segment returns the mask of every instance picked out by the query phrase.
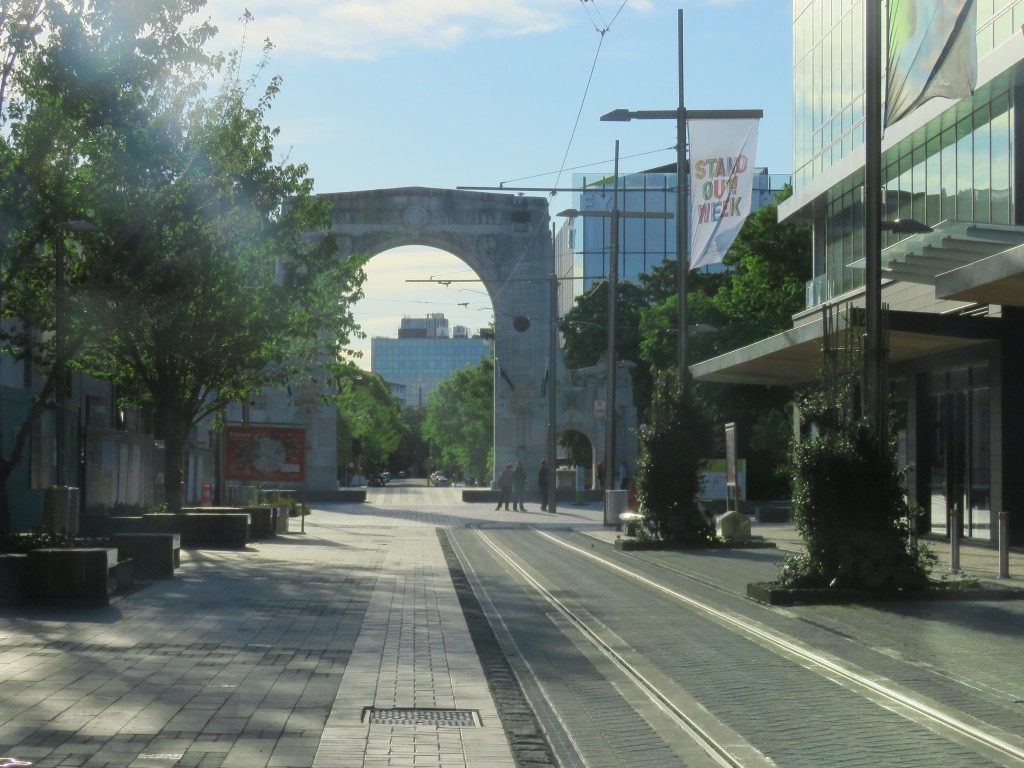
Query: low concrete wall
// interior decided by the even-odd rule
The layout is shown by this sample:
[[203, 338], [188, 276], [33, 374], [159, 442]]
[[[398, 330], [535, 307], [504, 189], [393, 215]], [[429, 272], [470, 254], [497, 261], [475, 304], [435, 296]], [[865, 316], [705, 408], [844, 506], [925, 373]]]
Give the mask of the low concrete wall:
[[125, 533], [113, 536], [113, 540], [117, 547], [120, 557], [129, 557], [135, 561], [135, 575], [141, 578], [173, 578], [175, 568], [180, 567], [180, 533]]

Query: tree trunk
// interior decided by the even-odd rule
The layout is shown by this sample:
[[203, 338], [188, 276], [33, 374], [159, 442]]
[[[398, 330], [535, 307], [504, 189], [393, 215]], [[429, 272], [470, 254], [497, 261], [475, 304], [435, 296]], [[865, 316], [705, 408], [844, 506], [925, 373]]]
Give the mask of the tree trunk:
[[168, 512], [176, 513], [181, 510], [183, 502], [183, 456], [188, 432], [176, 426], [172, 426], [164, 431], [165, 450], [164, 461], [164, 488]]

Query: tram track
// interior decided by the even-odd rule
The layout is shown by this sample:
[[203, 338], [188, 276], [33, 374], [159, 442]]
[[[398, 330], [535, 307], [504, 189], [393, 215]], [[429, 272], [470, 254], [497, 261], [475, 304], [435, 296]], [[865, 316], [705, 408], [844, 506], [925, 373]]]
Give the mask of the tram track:
[[[627, 566], [594, 548], [583, 547], [564, 536], [533, 528], [532, 534], [567, 555], [572, 555], [655, 593], [780, 656], [836, 684], [856, 692], [868, 701], [894, 712], [962, 745], [972, 745], [987, 759], [998, 765], [1024, 766], [1024, 740], [969, 715], [954, 710], [871, 672], [867, 672], [741, 614], [715, 606], [706, 600], [687, 595], [679, 588], [642, 572], [641, 568]], [[494, 556], [502, 562], [577, 632], [596, 648], [661, 710], [719, 766], [771, 765], [770, 759], [750, 748], [743, 748], [741, 757], [731, 746], [731, 739], [722, 739], [692, 717], [686, 707], [678, 703], [676, 694], [666, 692], [663, 685], [651, 679], [650, 664], [638, 658], [630, 645], [605, 639], [606, 631], [583, 610], [570, 605], [545, 585], [543, 575], [536, 572], [510, 547], [497, 542], [494, 532], [476, 530], [476, 534]], [[683, 571], [666, 569], [679, 578], [694, 580], [713, 590], [722, 591], [722, 586], [699, 575], [693, 576]], [[664, 567], [659, 564], [643, 561], [647, 566]]]

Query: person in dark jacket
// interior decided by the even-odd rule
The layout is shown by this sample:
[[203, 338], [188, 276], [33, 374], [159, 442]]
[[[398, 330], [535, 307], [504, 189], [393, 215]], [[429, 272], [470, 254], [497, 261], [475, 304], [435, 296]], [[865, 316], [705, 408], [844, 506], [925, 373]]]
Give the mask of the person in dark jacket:
[[519, 511], [526, 511], [523, 503], [525, 494], [526, 473], [520, 460], [514, 468], [512, 476], [513, 509]]
[[499, 481], [498, 485], [500, 493], [498, 504], [495, 509], [498, 510], [503, 506], [508, 511], [510, 498], [512, 493], [512, 483], [513, 465], [509, 462], [499, 475]]

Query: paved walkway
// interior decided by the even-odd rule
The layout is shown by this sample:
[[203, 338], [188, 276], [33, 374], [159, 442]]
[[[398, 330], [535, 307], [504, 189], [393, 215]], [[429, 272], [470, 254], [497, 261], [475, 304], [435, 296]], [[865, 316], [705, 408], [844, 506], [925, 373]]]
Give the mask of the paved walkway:
[[[561, 506], [557, 515], [495, 511], [488, 505], [461, 504], [459, 489], [388, 488], [371, 494], [371, 504], [318, 507], [307, 519], [305, 534], [289, 533], [239, 552], [187, 551], [175, 579], [151, 583], [101, 609], [22, 607], [0, 609], [0, 755], [48, 768], [280, 767], [284, 768], [384, 766], [512, 768], [514, 762], [459, 605], [434, 527], [530, 522], [573, 527], [610, 540], [620, 534], [602, 526], [600, 506]], [[995, 549], [967, 543], [960, 560], [966, 574], [994, 580], [999, 570]], [[791, 524], [754, 524], [754, 532], [791, 551], [801, 546]], [[1011, 552], [1009, 585], [1024, 587], [1024, 551]], [[948, 544], [934, 542], [941, 569], [948, 568]]]

